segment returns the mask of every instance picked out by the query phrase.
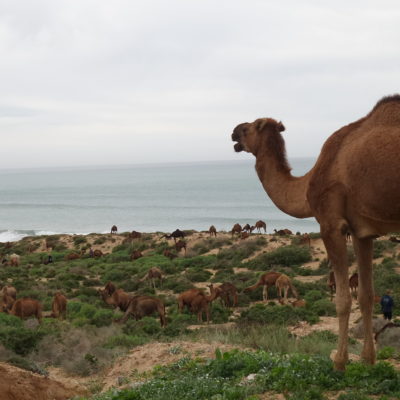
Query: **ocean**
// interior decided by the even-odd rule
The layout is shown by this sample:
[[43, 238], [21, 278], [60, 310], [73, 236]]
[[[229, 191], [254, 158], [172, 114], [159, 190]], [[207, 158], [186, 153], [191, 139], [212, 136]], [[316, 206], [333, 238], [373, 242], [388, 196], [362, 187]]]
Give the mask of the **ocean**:
[[[288, 228], [295, 232], [318, 232], [319, 227], [314, 218], [297, 219], [284, 214], [273, 204], [264, 191], [254, 169], [254, 160], [193, 163], [68, 168], [0, 170], [0, 242], [13, 241], [27, 236], [62, 233], [88, 234], [93, 232], [102, 233], [109, 232], [112, 225], [116, 224], [119, 232], [134, 230], [144, 232], [171, 232], [176, 229], [207, 230], [212, 224], [219, 230], [230, 230], [235, 223], [252, 224], [261, 219], [267, 223], [267, 230], [270, 234], [275, 229]], [[290, 159], [293, 175], [299, 176], [308, 171], [316, 161], [312, 158]]]

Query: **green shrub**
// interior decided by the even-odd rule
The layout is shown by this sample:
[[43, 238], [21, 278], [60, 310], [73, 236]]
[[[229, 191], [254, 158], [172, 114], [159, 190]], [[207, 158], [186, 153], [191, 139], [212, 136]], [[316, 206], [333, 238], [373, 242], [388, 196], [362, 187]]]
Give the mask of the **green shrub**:
[[382, 360], [395, 357], [394, 356], [396, 351], [395, 348], [388, 346], [387, 346], [378, 350], [377, 355], [377, 359]]
[[316, 314], [319, 316], [335, 316], [336, 314], [336, 308], [334, 303], [327, 299], [321, 299], [311, 303], [308, 303], [308, 307]]
[[143, 337], [135, 335], [130, 335], [123, 334], [114, 336], [108, 338], [104, 345], [105, 348], [109, 348], [111, 349], [117, 347], [121, 347], [132, 348], [141, 345], [143, 345], [147, 340]]
[[187, 279], [193, 282], [205, 282], [209, 280], [212, 275], [209, 271], [205, 270], [196, 270], [192, 268], [191, 268], [186, 271], [185, 276]]

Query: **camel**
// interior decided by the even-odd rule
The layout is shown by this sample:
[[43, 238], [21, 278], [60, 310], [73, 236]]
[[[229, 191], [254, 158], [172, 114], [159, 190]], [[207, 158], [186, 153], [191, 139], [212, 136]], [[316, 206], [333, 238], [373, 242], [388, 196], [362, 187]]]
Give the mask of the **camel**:
[[400, 94], [381, 99], [366, 116], [339, 129], [327, 139], [313, 168], [302, 177], [295, 177], [291, 175], [282, 133], [285, 129], [283, 124], [271, 118], [258, 119], [252, 123], [239, 124], [233, 131], [232, 140], [237, 142], [234, 147], [236, 152], [244, 151], [252, 153], [256, 158], [256, 171], [265, 191], [278, 208], [289, 215], [299, 218], [315, 217], [320, 225], [320, 232], [335, 274], [337, 290], [336, 308], [339, 322], [339, 333], [338, 348], [334, 361], [335, 370], [344, 370], [348, 359], [348, 331], [351, 300], [348, 278], [348, 260], [346, 244], [346, 232], [351, 232], [352, 242], [356, 255], [359, 277], [359, 303], [365, 331], [361, 359], [370, 364], [374, 364], [376, 358], [372, 330], [372, 317], [374, 293], [372, 274], [372, 257], [373, 239], [379, 236], [398, 231], [400, 227], [400, 176], [398, 172], [398, 156], [400, 148]]
[[182, 238], [182, 240], [185, 236], [185, 233], [182, 231], [178, 229], [177, 229], [169, 235], [165, 234], [160, 237], [163, 238], [169, 239], [173, 238], [175, 243], [177, 238]]
[[275, 285], [277, 289], [279, 299], [281, 299], [282, 297], [282, 293], [283, 291], [283, 303], [286, 303], [289, 289], [290, 289], [293, 295], [296, 299], [298, 299], [298, 295], [297, 291], [291, 282], [290, 278], [286, 275], [285, 274], [281, 274], [276, 280]]
[[185, 241], [181, 240], [179, 240], [179, 241], [175, 243], [175, 248], [178, 253], [179, 253], [183, 248], [186, 256], [187, 244]]
[[148, 280], [150, 284], [151, 287], [152, 285], [155, 290], [156, 288], [155, 281], [157, 278], [160, 282], [160, 287], [162, 284], [163, 277], [162, 272], [159, 268], [155, 267], [153, 267], [149, 269], [147, 273], [140, 281], [141, 282]]
[[142, 257], [143, 257], [143, 255], [141, 251], [137, 250], [136, 250], [132, 252], [131, 256], [131, 260], [136, 260]]
[[306, 301], [303, 299], [299, 299], [291, 301], [290, 300], [290, 304], [295, 308], [305, 307], [306, 305]]
[[280, 236], [292, 235], [293, 234], [291, 230], [287, 229], [283, 229], [279, 230], [274, 229], [275, 234], [279, 235]]
[[165, 251], [164, 249], [163, 255], [171, 260], [173, 260], [173, 259], [178, 257], [178, 256], [170, 251], [171, 250], [166, 249]]
[[257, 229], [258, 233], [261, 233], [261, 229], [265, 230], [264, 231], [265, 234], [266, 232], [266, 223], [264, 221], [260, 220], [256, 222], [255, 227]]
[[98, 249], [97, 249], [93, 251], [93, 257], [98, 258], [98, 257], [102, 257], [103, 255], [102, 251]]
[[251, 233], [254, 228], [255, 227], [250, 226], [247, 222], [247, 224], [243, 226], [242, 231], [242, 232]]
[[178, 311], [182, 313], [185, 306], [191, 311], [191, 304], [193, 300], [196, 296], [200, 294], [204, 295], [204, 293], [201, 289], [194, 288], [192, 289], [187, 290], [179, 295], [177, 299], [178, 305]]
[[250, 237], [250, 233], [248, 232], [241, 232], [240, 237], [241, 240], [244, 240]]
[[22, 298], [17, 300], [16, 300], [9, 312], [12, 315], [14, 315], [22, 319], [28, 318], [34, 315], [38, 320], [41, 324], [42, 316], [42, 306], [37, 300], [29, 298]]
[[118, 230], [117, 226], [115, 225], [114, 224], [111, 228], [111, 232], [109, 233], [113, 234], [117, 234]]
[[232, 237], [233, 237], [235, 233], [239, 233], [237, 234], [240, 235], [242, 231], [242, 228], [240, 224], [236, 223], [233, 227], [231, 231]]
[[210, 295], [208, 296], [201, 292], [196, 296], [193, 299], [190, 304], [190, 308], [193, 313], [197, 313], [198, 322], [203, 323], [203, 315], [205, 312], [207, 324], [210, 320], [210, 305], [220, 293], [218, 289], [214, 288], [212, 284], [209, 285], [210, 291]]
[[18, 267], [20, 264], [20, 256], [14, 253], [9, 256], [9, 264], [10, 266], [14, 266]]
[[252, 291], [258, 288], [259, 286], [263, 286], [263, 301], [267, 302], [268, 298], [268, 288], [275, 285], [277, 280], [282, 274], [274, 271], [270, 271], [261, 275], [257, 283], [251, 286], [244, 289], [244, 292]]
[[237, 288], [231, 283], [227, 282], [225, 282], [215, 288], [219, 291], [219, 297], [220, 297], [223, 304], [227, 307], [233, 306], [237, 306], [238, 302]]
[[140, 239], [142, 238], [142, 234], [139, 232], [133, 230], [130, 234], [130, 238], [133, 239]]
[[55, 294], [53, 298], [52, 307], [52, 311], [51, 316], [54, 318], [59, 318], [64, 319], [66, 318], [67, 306], [67, 298], [61, 293], [59, 292], [55, 293]]
[[116, 287], [110, 280], [105, 286], [104, 291], [110, 296], [116, 291]]
[[149, 296], [135, 296], [131, 298], [131, 299], [123, 317], [118, 322], [125, 322], [131, 314], [135, 319], [135, 320], [139, 320], [144, 317], [153, 314], [154, 312], [158, 313], [160, 320], [161, 327], [166, 327], [165, 308], [164, 303], [160, 300], [156, 298]]
[[7, 285], [8, 286], [4, 286], [2, 290], [3, 295], [7, 295], [16, 300], [16, 296], [17, 292], [15, 288], [15, 287]]
[[63, 258], [67, 261], [75, 260], [80, 258], [80, 255], [76, 253], [72, 253], [68, 254]]
[[217, 237], [217, 231], [214, 225], [211, 225], [208, 231], [211, 238], [213, 236], [216, 237]]
[[117, 307], [122, 311], [125, 312], [128, 308], [130, 301], [133, 297], [127, 293], [122, 289], [118, 289], [114, 291], [111, 296], [106, 290], [104, 290], [99, 289], [99, 293], [105, 303], [112, 306]]

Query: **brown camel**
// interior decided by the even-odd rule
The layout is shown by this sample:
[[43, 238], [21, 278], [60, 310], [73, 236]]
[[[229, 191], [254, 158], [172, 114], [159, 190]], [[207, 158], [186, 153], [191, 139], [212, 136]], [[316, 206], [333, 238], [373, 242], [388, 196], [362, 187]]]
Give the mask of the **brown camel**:
[[118, 322], [125, 322], [131, 314], [135, 319], [135, 320], [139, 320], [154, 313], [158, 313], [160, 319], [160, 323], [162, 327], [166, 326], [165, 309], [164, 303], [160, 300], [154, 297], [148, 296], [135, 296], [131, 298], [131, 299], [123, 317]]
[[146, 275], [141, 279], [140, 278], [140, 282], [142, 282], [146, 280], [148, 280], [151, 286], [155, 289], [156, 289], [155, 280], [158, 279], [161, 287], [163, 278], [162, 272], [159, 268], [155, 267], [151, 267], [148, 271]]
[[3, 287], [2, 291], [3, 295], [7, 295], [16, 300], [16, 296], [17, 292], [15, 288], [15, 287], [7, 285]]
[[178, 310], [182, 313], [185, 306], [191, 311], [191, 304], [193, 300], [196, 296], [200, 294], [204, 295], [204, 293], [201, 289], [194, 288], [192, 289], [187, 290], [179, 295], [177, 299], [178, 305]]
[[242, 240], [246, 239], [250, 237], [250, 233], [248, 232], [241, 232], [240, 236], [240, 240], [241, 238]]
[[59, 318], [64, 319], [66, 318], [67, 306], [67, 298], [61, 293], [59, 292], [55, 293], [55, 294], [53, 298], [52, 307], [52, 311], [51, 316], [54, 318]]
[[295, 308], [305, 307], [306, 305], [306, 301], [303, 299], [299, 299], [291, 301], [290, 300], [290, 304]]
[[239, 236], [241, 234], [242, 230], [242, 228], [240, 224], [236, 223], [233, 227], [231, 231], [232, 237], [233, 237], [236, 232]]
[[112, 306], [120, 308], [121, 311], [125, 312], [127, 309], [132, 298], [132, 296], [127, 293], [122, 289], [118, 289], [114, 291], [112, 295], [108, 295], [110, 294], [105, 290], [99, 290], [99, 293], [105, 303]]
[[265, 234], [266, 232], [266, 223], [264, 221], [260, 220], [256, 222], [255, 227], [257, 229], [258, 233], [261, 233], [261, 229], [265, 230], [264, 231]]
[[171, 250], [166, 249], [165, 251], [164, 249], [163, 255], [171, 260], [173, 260], [173, 259], [178, 257], [177, 255], [170, 251]]
[[372, 317], [374, 293], [372, 274], [372, 260], [373, 238], [400, 230], [400, 176], [398, 172], [398, 156], [400, 149], [400, 94], [382, 98], [366, 116], [341, 128], [328, 138], [314, 167], [302, 177], [292, 177], [286, 157], [285, 143], [281, 134], [285, 129], [282, 123], [270, 118], [259, 119], [251, 123], [245, 123], [236, 127], [232, 135], [232, 140], [236, 141], [235, 150], [251, 152], [256, 158], [256, 171], [266, 192], [278, 208], [290, 215], [298, 218], [315, 217], [319, 223], [322, 238], [335, 273], [337, 292], [336, 308], [339, 322], [339, 332], [338, 349], [334, 362], [335, 368], [343, 371], [348, 360], [348, 329], [351, 306], [351, 298], [348, 279], [348, 260], [346, 244], [346, 232], [350, 231], [357, 259], [359, 278], [359, 302], [365, 333], [361, 358], [370, 365], [376, 361], [372, 330]]
[[110, 296], [116, 291], [116, 287], [110, 280], [105, 286], [104, 291]]
[[10, 266], [14, 266], [18, 267], [20, 263], [20, 256], [14, 253], [9, 256], [9, 264]]
[[282, 293], [283, 291], [283, 303], [286, 303], [289, 289], [290, 289], [293, 295], [296, 299], [298, 299], [298, 295], [297, 291], [291, 282], [290, 278], [286, 275], [285, 274], [281, 274], [276, 280], [275, 285], [277, 289], [279, 299], [281, 299], [282, 297]]
[[179, 253], [183, 248], [186, 256], [187, 244], [185, 241], [181, 240], [180, 240], [175, 243], [175, 248], [178, 253]]
[[261, 275], [257, 283], [251, 286], [244, 289], [244, 292], [252, 291], [256, 289], [260, 286], [263, 286], [263, 301], [267, 302], [268, 298], [268, 288], [273, 286], [276, 284], [276, 280], [283, 274], [273, 271], [270, 271]]
[[101, 250], [97, 249], [93, 251], [93, 257], [98, 258], [103, 256], [103, 254]]
[[114, 224], [111, 228], [111, 232], [109, 233], [113, 234], [116, 234], [118, 230], [117, 226], [115, 225]]
[[217, 237], [217, 231], [214, 225], [211, 225], [208, 231], [211, 238], [213, 236], [216, 237]]
[[307, 233], [305, 233], [300, 236], [300, 244], [303, 245], [308, 245], [308, 247], [311, 247], [311, 239], [309, 234]]
[[209, 285], [210, 291], [210, 295], [208, 296], [203, 293], [199, 293], [198, 295], [194, 297], [190, 304], [190, 308], [193, 313], [197, 313], [198, 322], [203, 323], [203, 314], [205, 314], [207, 323], [209, 323], [210, 319], [210, 305], [220, 293], [218, 289], [214, 288], [212, 284]]
[[291, 235], [293, 234], [291, 230], [285, 228], [285, 229], [278, 230], [274, 229], [275, 234], [279, 235], [280, 236], [284, 236]]
[[136, 250], [132, 252], [131, 256], [131, 260], [136, 260], [142, 257], [143, 257], [143, 255], [141, 251], [137, 250]]
[[140, 239], [142, 238], [142, 234], [139, 232], [133, 230], [130, 234], [130, 238], [133, 239]]
[[242, 227], [242, 232], [251, 233], [251, 228], [252, 228], [248, 223]]
[[80, 258], [80, 255], [77, 253], [72, 253], [68, 254], [63, 258], [68, 261], [75, 260]]
[[221, 300], [226, 307], [235, 306], [233, 307], [237, 306], [238, 302], [237, 288], [231, 283], [227, 282], [225, 282], [215, 288], [219, 291], [219, 296]]
[[37, 300], [29, 298], [22, 298], [15, 301], [9, 313], [18, 317], [22, 319], [28, 318], [34, 315], [38, 320], [41, 324], [42, 316], [42, 306]]

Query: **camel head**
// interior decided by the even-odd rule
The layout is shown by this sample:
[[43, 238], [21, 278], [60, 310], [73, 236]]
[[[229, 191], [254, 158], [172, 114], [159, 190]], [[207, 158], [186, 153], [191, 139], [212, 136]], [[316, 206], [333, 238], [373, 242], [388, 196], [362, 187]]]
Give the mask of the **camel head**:
[[234, 146], [234, 150], [237, 152], [245, 151], [256, 155], [262, 144], [266, 142], [272, 147], [279, 145], [281, 141], [283, 141], [279, 133], [286, 129], [282, 123], [270, 118], [262, 118], [256, 120], [252, 123], [243, 123], [236, 126], [232, 134], [232, 140], [237, 142]]

